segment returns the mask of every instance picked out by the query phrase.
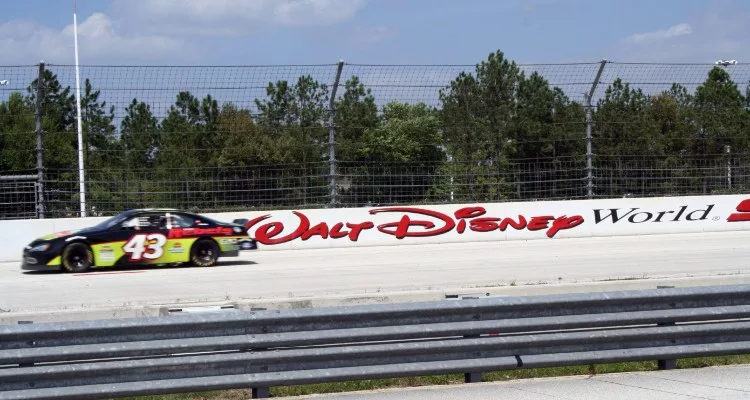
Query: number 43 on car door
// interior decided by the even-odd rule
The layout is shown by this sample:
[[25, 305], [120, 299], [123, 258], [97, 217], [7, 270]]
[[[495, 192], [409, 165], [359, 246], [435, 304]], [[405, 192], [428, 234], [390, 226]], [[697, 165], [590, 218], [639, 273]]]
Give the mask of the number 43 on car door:
[[139, 234], [132, 237], [123, 247], [124, 252], [129, 255], [129, 260], [132, 262], [136, 262], [144, 260], [156, 260], [162, 257], [164, 253], [164, 247], [167, 243], [168, 239], [162, 234], [156, 233], [154, 234]]

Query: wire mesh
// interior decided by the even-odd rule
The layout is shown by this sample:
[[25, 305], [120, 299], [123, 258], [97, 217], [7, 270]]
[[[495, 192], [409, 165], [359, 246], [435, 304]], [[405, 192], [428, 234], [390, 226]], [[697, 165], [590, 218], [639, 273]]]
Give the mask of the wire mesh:
[[[80, 66], [81, 86], [82, 96], [85, 95], [86, 79], [90, 82], [92, 90], [100, 92], [99, 99], [114, 107], [114, 126], [120, 126], [128, 105], [134, 100], [148, 104], [154, 117], [158, 119], [166, 118], [178, 99], [179, 92], [188, 92], [200, 101], [209, 95], [220, 104], [230, 103], [240, 108], [248, 109], [254, 114], [258, 113], [255, 99], [264, 99], [269, 85], [287, 81], [291, 87], [303, 77], [309, 77], [316, 81], [328, 91], [333, 84], [336, 73], [336, 64], [326, 65], [258, 66], [92, 66], [86, 65]], [[75, 88], [75, 67], [71, 65], [48, 65], [47, 68], [55, 73], [61, 85]]]
[[38, 217], [38, 211], [37, 207], [38, 203], [38, 191], [37, 182], [27, 179], [19, 178], [7, 179], [0, 180], [0, 219], [32, 219]]
[[[347, 207], [376, 205], [588, 199], [588, 173], [592, 175], [593, 198], [741, 193], [748, 189], [750, 105], [748, 88], [750, 69], [747, 65], [650, 64], [596, 63], [518, 65], [493, 56], [478, 65], [380, 65], [346, 64], [269, 66], [81, 66], [87, 215], [108, 215], [131, 208], [165, 206], [204, 212], [283, 208]], [[39, 66], [0, 66], [0, 178], [20, 174], [37, 174], [36, 138], [43, 139], [43, 182], [0, 179], [0, 219], [38, 217], [41, 184], [46, 217], [78, 216], [80, 211], [73, 65], [45, 65], [40, 102], [34, 97]], [[588, 93], [593, 90], [591, 122], [586, 119]], [[591, 130], [592, 154], [586, 154], [587, 128]], [[41, 119], [41, 131], [34, 122], [37, 111]]]

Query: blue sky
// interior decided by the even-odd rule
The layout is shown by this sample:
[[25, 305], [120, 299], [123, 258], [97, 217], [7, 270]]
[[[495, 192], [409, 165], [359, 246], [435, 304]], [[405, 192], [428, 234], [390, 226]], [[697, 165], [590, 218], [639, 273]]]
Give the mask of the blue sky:
[[[525, 66], [525, 71], [537, 70], [554, 86], [560, 87], [573, 99], [580, 101], [590, 89], [601, 58], [616, 62], [606, 66], [594, 98], [600, 99], [609, 84], [619, 77], [651, 94], [667, 89], [676, 81], [694, 91], [717, 59], [736, 60], [741, 64], [727, 68], [743, 91], [750, 79], [750, 0], [288, 0], [78, 0], [79, 41], [82, 79], [90, 79], [105, 101], [116, 106], [118, 118], [132, 98], [148, 102], [158, 117], [164, 116], [180, 90], [189, 90], [200, 98], [210, 93], [221, 102], [232, 102], [252, 109], [253, 99], [264, 97], [267, 83], [279, 80], [293, 81], [305, 73], [330, 86], [337, 71], [333, 65], [341, 58], [348, 64], [429, 64], [433, 66], [379, 66], [345, 65], [341, 82], [356, 74], [372, 91], [380, 105], [392, 100], [439, 106], [438, 92], [462, 71], [473, 71], [473, 65], [485, 59], [489, 53], [499, 49], [519, 64], [586, 62], [590, 64]], [[35, 78], [39, 59], [51, 65], [64, 86], [75, 86], [71, 0], [4, 1], [0, 22], [0, 79], [11, 83], [0, 87], [0, 98], [24, 89]], [[252, 68], [151, 68], [147, 66], [274, 65], [314, 64], [319, 66]], [[628, 62], [704, 64], [699, 66], [627, 65]], [[147, 67], [96, 68], [111, 65]], [[13, 68], [8, 65], [28, 65], [23, 68]]]
[[[690, 62], [709, 63], [721, 58], [750, 61], [750, 0], [349, 0], [78, 0], [80, 64], [196, 65], [305, 64], [332, 63], [341, 58], [352, 63], [395, 64], [473, 64], [485, 58], [489, 52], [499, 49], [518, 63], [544, 63], [609, 60], [628, 62]], [[27, 0], [4, 2], [0, 19], [2, 64], [33, 64], [42, 59], [49, 63], [66, 64], [73, 62], [71, 26], [73, 0]]]

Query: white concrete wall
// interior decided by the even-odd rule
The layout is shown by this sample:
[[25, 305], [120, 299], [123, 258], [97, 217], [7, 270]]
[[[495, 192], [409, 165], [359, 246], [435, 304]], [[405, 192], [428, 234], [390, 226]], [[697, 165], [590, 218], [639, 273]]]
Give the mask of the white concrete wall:
[[[560, 238], [729, 231], [750, 229], [750, 221], [729, 222], [728, 217], [737, 211], [740, 204], [747, 199], [745, 211], [750, 211], [750, 195], [729, 195], [725, 196], [704, 196], [537, 202], [446, 205], [430, 206], [302, 210], [297, 211], [310, 222], [300, 230], [301, 218], [294, 214], [294, 210], [259, 212], [241, 212], [205, 214], [211, 218], [228, 221], [239, 218], [251, 219], [269, 216], [250, 227], [250, 233], [261, 242], [260, 250], [345, 247], [483, 241], [526, 240], [533, 239], [548, 240]], [[0, 221], [0, 261], [20, 260], [22, 248], [34, 239], [55, 232], [78, 229], [95, 224], [106, 218], [83, 218]], [[512, 218], [518, 224], [521, 215], [527, 222], [519, 229], [508, 226], [503, 232], [491, 224], [492, 219]], [[363, 227], [355, 241], [347, 235], [357, 226]], [[399, 225], [407, 232], [407, 237], [397, 238], [395, 234]], [[466, 216], [467, 208], [479, 208], [486, 210], [482, 216], [478, 209]], [[620, 219], [615, 223], [612, 217], [613, 208]], [[306, 241], [301, 238], [305, 234], [313, 233]], [[343, 237], [333, 238], [331, 233], [340, 233]], [[463, 209], [466, 214], [456, 216], [456, 212]]]

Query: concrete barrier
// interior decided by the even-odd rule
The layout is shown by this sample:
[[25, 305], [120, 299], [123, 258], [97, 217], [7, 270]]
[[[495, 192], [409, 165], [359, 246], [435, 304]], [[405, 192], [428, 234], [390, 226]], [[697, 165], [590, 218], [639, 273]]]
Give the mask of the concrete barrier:
[[[248, 220], [247, 229], [260, 243], [260, 251], [275, 250], [439, 243], [570, 238], [750, 230], [750, 195], [737, 195], [643, 198], [561, 201], [521, 202], [361, 208], [296, 210], [213, 213], [205, 215], [218, 220], [229, 221], [243, 218]], [[22, 248], [35, 238], [54, 232], [79, 229], [103, 221], [106, 217], [0, 221], [0, 261], [14, 261], [20, 259]]]

